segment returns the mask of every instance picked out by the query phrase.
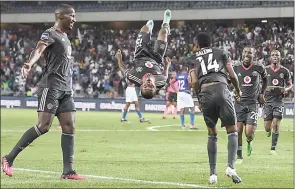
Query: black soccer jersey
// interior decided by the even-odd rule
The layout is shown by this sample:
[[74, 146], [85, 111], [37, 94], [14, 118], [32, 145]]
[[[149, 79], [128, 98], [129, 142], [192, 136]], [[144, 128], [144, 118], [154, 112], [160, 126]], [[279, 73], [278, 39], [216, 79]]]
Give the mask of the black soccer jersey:
[[260, 78], [266, 78], [267, 74], [265, 68], [262, 64], [256, 63], [251, 64], [247, 69], [242, 63], [236, 63], [238, 64], [234, 65], [234, 69], [238, 77], [239, 83], [241, 90], [242, 94], [241, 98], [241, 102], [247, 104], [256, 103], [258, 99], [258, 97], [260, 93]]
[[40, 40], [44, 42], [47, 47], [44, 52], [45, 62], [46, 60], [46, 65], [44, 70], [42, 74], [42, 78], [39, 84], [39, 87], [44, 88], [54, 88], [63, 91], [71, 91], [72, 86], [71, 85], [71, 60], [70, 62], [71, 56], [71, 43], [68, 38], [66, 33], [63, 32], [56, 28], [52, 27], [52, 28], [46, 30], [41, 36]]
[[130, 69], [126, 70], [124, 74], [129, 81], [133, 83], [137, 86], [139, 87], [142, 83], [142, 79], [144, 75], [149, 73], [153, 75], [155, 78], [155, 84], [157, 88], [161, 88], [165, 86], [166, 85], [167, 77], [163, 74], [164, 68], [161, 64], [159, 64], [154, 60], [150, 58], [140, 58], [134, 60], [134, 67]]
[[190, 57], [183, 62], [191, 67], [193, 66], [196, 70], [200, 86], [201, 85], [206, 83], [217, 82], [221, 82], [227, 84], [228, 84], [227, 79], [227, 72], [225, 67], [226, 65], [230, 60], [230, 58], [224, 51], [217, 48], [203, 48], [195, 54]]
[[266, 68], [268, 80], [268, 87], [271, 89], [273, 86], [273, 90], [267, 90], [265, 94], [265, 98], [267, 103], [278, 102], [282, 102], [283, 96], [282, 92], [280, 91], [284, 89], [288, 82], [291, 82], [291, 76], [289, 70], [283, 66], [275, 70], [269, 65]]

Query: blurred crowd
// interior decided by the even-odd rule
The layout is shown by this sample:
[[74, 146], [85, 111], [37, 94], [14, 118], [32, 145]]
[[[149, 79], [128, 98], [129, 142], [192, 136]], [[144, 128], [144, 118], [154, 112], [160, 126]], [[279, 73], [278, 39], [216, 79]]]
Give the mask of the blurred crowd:
[[[108, 11], [131, 11], [154, 10], [164, 10], [168, 7], [171, 9], [185, 10], [188, 9], [212, 9], [219, 8], [217, 9], [228, 8], [252, 8], [275, 7], [294, 7], [294, 1], [209, 1], [204, 1], [67, 1], [67, 3], [72, 5], [76, 10], [77, 12]], [[9, 1], [3, 2], [2, 0], [1, 5], [1, 12], [8, 13], [46, 12], [52, 12], [56, 9], [57, 5], [61, 3], [60, 1]]]
[[[99, 27], [94, 27], [91, 29], [76, 29], [69, 35], [72, 43], [73, 68], [73, 89], [75, 97], [100, 98], [116, 98], [124, 96], [126, 84], [122, 74], [118, 69], [114, 56], [117, 49], [122, 49], [125, 62], [129, 68], [134, 56], [135, 41], [139, 30], [141, 26], [136, 29], [122, 30], [112, 30]], [[254, 25], [239, 25], [232, 27], [218, 27], [204, 22], [199, 24], [186, 24], [175, 28], [171, 28], [171, 34], [168, 38], [169, 40], [166, 54], [172, 59], [172, 65], [169, 72], [178, 71], [182, 68], [181, 62], [183, 58], [187, 57], [196, 51], [195, 41], [196, 35], [199, 31], [205, 31], [211, 33], [213, 46], [226, 50], [234, 61], [239, 61], [241, 57], [243, 47], [250, 44], [256, 48], [256, 60], [268, 66], [270, 51], [276, 49], [280, 51], [282, 55], [282, 64], [289, 69], [294, 79], [294, 35], [293, 26], [284, 25], [279, 22], [271, 22]], [[43, 57], [34, 65], [28, 79], [23, 79], [20, 75], [20, 69], [26, 59], [44, 30], [36, 29], [23, 29], [9, 30], [1, 29], [1, 95], [28, 96], [34, 95], [44, 66], [44, 62]], [[156, 98], [164, 98], [165, 94], [164, 88]], [[152, 37], [152, 41], [156, 39], [157, 31], [155, 27]], [[293, 92], [286, 97], [291, 99], [294, 97]]]

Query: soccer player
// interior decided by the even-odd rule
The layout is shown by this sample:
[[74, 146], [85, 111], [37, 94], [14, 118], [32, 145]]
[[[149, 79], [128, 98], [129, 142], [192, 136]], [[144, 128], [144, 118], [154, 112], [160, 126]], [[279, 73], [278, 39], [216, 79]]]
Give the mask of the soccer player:
[[58, 118], [62, 128], [61, 145], [63, 156], [63, 172], [60, 179], [86, 180], [87, 179], [79, 175], [73, 170], [74, 150], [75, 116], [75, 105], [71, 93], [72, 86], [70, 85], [72, 80], [70, 71], [71, 43], [68, 38], [66, 32], [72, 29], [76, 20], [75, 17], [75, 11], [73, 7], [67, 4], [63, 4], [58, 6], [55, 12], [55, 22], [54, 26], [46, 30], [42, 35], [35, 48], [32, 52], [27, 62], [23, 66], [21, 70], [23, 78], [27, 76], [33, 64], [35, 64], [42, 54], [43, 53], [46, 61], [46, 65], [39, 85], [38, 98], [38, 120], [37, 124], [26, 131], [10, 153], [1, 158], [1, 166], [4, 173], [9, 176], [13, 176], [13, 163], [18, 154], [36, 139], [42, 135], [48, 132], [51, 126], [54, 116]]
[[139, 104], [137, 95], [135, 87], [135, 85], [127, 80], [127, 87], [125, 92], [126, 96], [126, 103], [124, 109], [123, 116], [122, 114], [121, 122], [127, 122], [126, 118], [128, 110], [131, 104], [133, 104], [135, 105], [135, 109], [137, 113], [141, 123], [148, 122], [150, 121], [145, 119], [144, 119], [141, 112], [139, 108]]
[[271, 129], [272, 131], [272, 141], [270, 155], [277, 155], [276, 151], [276, 147], [278, 140], [280, 123], [282, 119], [283, 115], [283, 95], [288, 93], [292, 88], [292, 83], [291, 76], [289, 70], [280, 64], [281, 59], [281, 55], [279, 51], [273, 50], [270, 57], [271, 65], [266, 66], [267, 75], [268, 79], [268, 86], [266, 90], [265, 97], [266, 103], [264, 107], [264, 125], [267, 137], [271, 137]]
[[228, 136], [228, 162], [226, 171], [226, 175], [231, 178], [234, 183], [239, 183], [242, 181], [235, 170], [234, 165], [238, 144], [236, 121], [234, 106], [232, 101], [232, 97], [228, 88], [227, 76], [227, 72], [235, 89], [237, 101], [240, 97], [240, 90], [238, 80], [232, 66], [231, 60], [225, 52], [217, 48], [211, 48], [211, 37], [206, 33], [200, 32], [197, 36], [197, 45], [200, 50], [184, 61], [189, 65], [194, 65], [195, 69], [190, 70], [190, 74], [192, 86], [197, 94], [199, 102], [199, 107], [203, 114], [204, 120], [208, 129], [208, 141], [207, 146], [210, 168], [210, 172], [209, 183], [212, 184], [217, 183], [217, 173], [216, 169], [217, 153], [217, 132], [216, 125], [219, 117], [221, 120], [221, 126], [226, 128]]
[[[247, 155], [250, 156], [252, 151], [252, 142], [255, 135], [255, 131], [257, 127], [258, 112], [258, 108], [257, 99], [262, 106], [265, 102], [264, 96], [267, 85], [267, 74], [265, 68], [262, 64], [254, 62], [255, 49], [251, 47], [247, 46], [243, 49], [242, 58], [242, 62], [235, 64], [234, 69], [238, 76], [239, 82], [240, 87], [241, 85], [241, 93], [242, 91], [241, 101], [235, 103], [235, 109], [237, 116], [238, 138], [237, 164], [243, 163], [242, 148], [242, 137], [245, 124], [245, 133], [247, 140]], [[262, 78], [262, 87], [260, 87], [260, 82]]]
[[196, 128], [194, 124], [195, 114], [195, 107], [193, 99], [191, 93], [191, 80], [188, 72], [188, 68], [185, 66], [183, 66], [182, 71], [181, 73], [177, 75], [176, 80], [178, 81], [178, 85], [179, 91], [177, 97], [177, 106], [180, 111], [180, 116], [181, 124], [182, 128], [185, 128], [184, 118], [185, 108], [189, 108], [190, 110], [190, 127], [191, 129], [195, 129]]
[[172, 104], [174, 106], [173, 115], [173, 119], [175, 119], [177, 114], [177, 98], [178, 86], [178, 82], [176, 80], [176, 72], [174, 72], [171, 74], [171, 78], [169, 80], [169, 85], [167, 89], [166, 103], [166, 107], [164, 112], [163, 119], [166, 119], [166, 116], [169, 110], [170, 105]]
[[134, 63], [134, 67], [130, 70], [126, 70], [124, 63], [122, 59], [121, 50], [118, 50], [117, 57], [118, 64], [120, 69], [124, 74], [129, 81], [133, 83], [140, 88], [142, 97], [146, 99], [152, 99], [160, 89], [166, 85], [166, 81], [168, 76], [168, 72], [171, 62], [163, 62], [164, 56], [167, 46], [167, 37], [170, 32], [170, 28], [169, 24], [171, 19], [171, 10], [165, 10], [164, 17], [162, 27], [158, 34], [154, 47], [151, 46], [151, 35], [154, 25], [153, 20], [149, 20], [141, 29], [136, 41], [135, 55], [133, 63]]

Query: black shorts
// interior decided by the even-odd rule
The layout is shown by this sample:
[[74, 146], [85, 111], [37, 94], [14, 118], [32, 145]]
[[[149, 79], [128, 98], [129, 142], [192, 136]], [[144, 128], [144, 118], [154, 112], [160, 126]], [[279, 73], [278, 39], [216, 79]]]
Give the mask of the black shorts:
[[283, 103], [279, 104], [277, 103], [275, 104], [265, 104], [263, 111], [264, 111], [264, 121], [270, 121], [274, 119], [272, 118], [276, 118], [280, 120], [283, 118], [283, 112], [284, 108]]
[[169, 91], [168, 97], [168, 101], [173, 102], [177, 102], [177, 93], [170, 93]]
[[219, 117], [222, 123], [221, 125], [222, 127], [227, 126], [235, 125], [236, 123], [236, 116], [234, 108], [233, 100], [232, 96], [229, 91], [227, 85], [222, 83], [212, 85], [205, 88], [201, 89], [201, 92], [199, 94], [199, 99], [203, 109], [203, 113], [205, 124], [206, 122], [207, 127], [211, 128], [215, 127], [218, 120]]
[[142, 58], [150, 58], [154, 60], [158, 63], [163, 65], [163, 59], [166, 52], [167, 44], [167, 42], [160, 40], [156, 40], [156, 41], [153, 47], [151, 43], [151, 36], [149, 33], [141, 32], [140, 32], [136, 40], [135, 53], [135, 59]]
[[237, 117], [237, 122], [242, 122], [242, 123], [250, 125], [257, 126], [258, 112], [258, 106], [255, 102], [255, 104], [249, 104], [235, 103], [235, 109]]
[[74, 102], [71, 91], [61, 91], [57, 89], [49, 88], [41, 88], [37, 91], [38, 101], [38, 108], [37, 112], [46, 112], [58, 115], [61, 113], [70, 112], [76, 111]]

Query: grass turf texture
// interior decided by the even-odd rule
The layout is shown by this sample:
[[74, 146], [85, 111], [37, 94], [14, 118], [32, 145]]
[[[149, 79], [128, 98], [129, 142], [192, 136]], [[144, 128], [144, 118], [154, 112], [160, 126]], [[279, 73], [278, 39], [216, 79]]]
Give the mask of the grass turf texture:
[[[237, 171], [244, 181], [238, 185], [233, 184], [231, 180], [224, 175], [227, 162], [227, 134], [219, 126], [217, 172], [218, 170], [218, 185], [208, 185], [209, 171], [207, 152], [207, 132], [202, 116], [196, 116], [196, 125], [200, 128], [199, 132], [188, 129], [181, 130], [178, 117], [175, 121], [170, 114], [166, 120], [161, 120], [162, 114], [151, 114], [143, 113], [144, 117], [151, 120], [151, 124], [145, 123], [139, 123], [136, 113], [130, 112], [127, 116], [129, 123], [120, 123], [121, 113], [105, 112], [76, 112], [76, 119], [75, 158], [74, 167], [79, 174], [90, 175], [88, 181], [71, 181], [59, 179], [62, 169], [62, 157], [60, 143], [61, 132], [56, 129], [57, 119], [55, 119], [50, 132], [35, 141], [17, 157], [14, 163], [14, 168], [22, 168], [26, 170], [15, 170], [12, 179], [1, 173], [1, 188], [21, 188], [25, 187], [30, 188], [84, 188], [89, 187], [98, 188], [149, 188], [164, 188], [205, 187], [270, 188], [293, 188], [293, 119], [283, 119], [277, 150], [278, 156], [270, 156], [271, 137], [267, 138], [263, 129], [263, 121], [259, 118], [258, 129], [253, 144], [253, 152], [250, 157], [246, 157], [246, 142], [244, 137], [244, 144], [243, 148], [244, 160], [243, 164], [236, 166]], [[8, 153], [22, 135], [24, 131], [35, 124], [37, 120], [37, 114], [35, 110], [13, 109], [1, 109], [1, 155]], [[186, 115], [186, 122], [189, 127], [189, 115]], [[155, 129], [160, 132], [149, 131]], [[40, 172], [31, 172], [36, 169]], [[165, 126], [163, 127], [152, 127], [153, 126]]]

